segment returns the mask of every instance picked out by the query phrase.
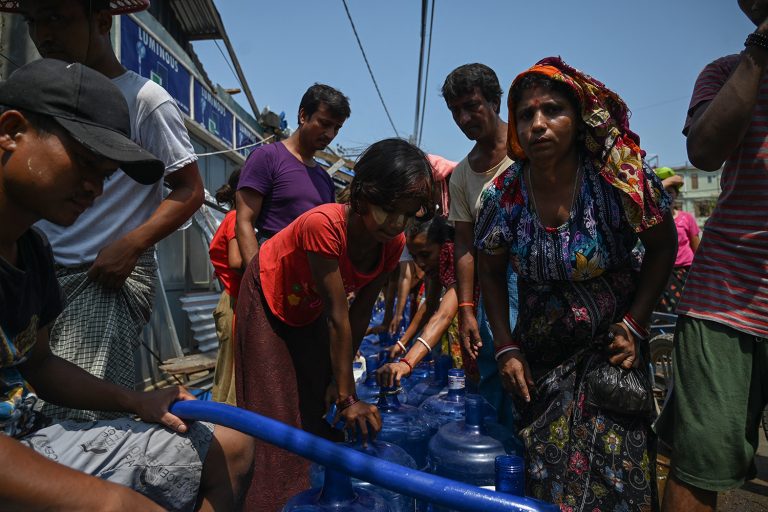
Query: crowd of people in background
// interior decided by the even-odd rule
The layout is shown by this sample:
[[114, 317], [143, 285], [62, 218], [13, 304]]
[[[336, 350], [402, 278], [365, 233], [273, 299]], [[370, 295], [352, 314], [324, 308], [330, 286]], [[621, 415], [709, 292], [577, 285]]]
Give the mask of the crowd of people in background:
[[[364, 335], [372, 330], [393, 335], [392, 361], [377, 370], [380, 385], [395, 386], [440, 345], [497, 413], [496, 420], [523, 440], [527, 496], [559, 504], [563, 511], [712, 511], [719, 493], [754, 477], [759, 422], [768, 399], [768, 232], [766, 228], [768, 0], [738, 0], [739, 7], [757, 25], [740, 54], [723, 57], [706, 66], [696, 82], [684, 127], [691, 163], [705, 171], [722, 170], [722, 193], [702, 235], [693, 217], [678, 207], [681, 179], [670, 167], [649, 168], [638, 136], [629, 127], [629, 106], [605, 84], [556, 57], [544, 58], [515, 77], [506, 97], [494, 70], [480, 63], [460, 65], [446, 77], [440, 93], [458, 128], [474, 144], [465, 158], [454, 163], [398, 138], [374, 142], [356, 161], [351, 185], [341, 194], [313, 155], [331, 143], [352, 113], [348, 97], [330, 85], [310, 85], [299, 102], [296, 129], [287, 139], [258, 147], [215, 195], [229, 209], [210, 245], [210, 259], [223, 291], [213, 316], [220, 342], [212, 399], [262, 414], [332, 441], [344, 438], [323, 419], [332, 404], [346, 429], [368, 440], [383, 426], [378, 408], [357, 398], [352, 364]], [[177, 105], [162, 87], [122, 67], [109, 38], [114, 15], [147, 8], [148, 1], [30, 0], [1, 2], [0, 9], [25, 15], [31, 38], [44, 58], [21, 67], [0, 85], [0, 215], [7, 220], [0, 229], [0, 449], [8, 462], [0, 471], [3, 502], [18, 509], [279, 511], [289, 497], [309, 487], [307, 460], [230, 429], [202, 422], [188, 424], [168, 411], [173, 401], [194, 399], [182, 386], [141, 393], [134, 390], [134, 349], [150, 316], [156, 284], [155, 244], [181, 226], [202, 204], [204, 192], [194, 152]], [[649, 328], [654, 311], [678, 314], [673, 361], [674, 386], [659, 417], [648, 401]], [[671, 472], [664, 496], [658, 496], [655, 460], [660, 444], [671, 453]], [[604, 376], [633, 374], [639, 384], [607, 393]], [[386, 304], [383, 325], [370, 326], [376, 300]]]

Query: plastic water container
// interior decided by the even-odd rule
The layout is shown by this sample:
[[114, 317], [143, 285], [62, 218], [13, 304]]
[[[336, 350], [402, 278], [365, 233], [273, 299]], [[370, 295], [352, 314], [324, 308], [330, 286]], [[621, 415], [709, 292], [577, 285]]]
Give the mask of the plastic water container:
[[448, 376], [448, 371], [453, 363], [449, 356], [440, 356], [434, 363], [434, 373], [428, 379], [417, 384], [410, 390], [409, 397], [409, 403], [414, 406], [418, 406], [429, 397], [440, 393], [447, 384]]
[[[400, 447], [377, 439], [369, 442], [364, 446], [360, 443], [342, 443], [345, 447], [391, 462], [410, 468], [416, 468], [414, 460]], [[414, 499], [356, 479], [352, 479], [352, 485], [359, 488], [374, 492], [382, 496], [389, 505], [393, 512], [414, 512]], [[323, 486], [325, 468], [317, 464], [313, 464], [310, 469], [310, 481], [313, 488]]]
[[[496, 481], [495, 461], [498, 456], [511, 454], [509, 450], [514, 450], [515, 443], [510, 442], [511, 434], [499, 425], [483, 421], [483, 399], [475, 395], [467, 395], [465, 401], [465, 421], [449, 423], [441, 427], [429, 442], [428, 466], [430, 471], [435, 474], [472, 485], [493, 489]], [[441, 507], [432, 507], [436, 511], [446, 511]]]
[[298, 494], [290, 499], [283, 508], [283, 512], [321, 512], [325, 511], [342, 512], [393, 512], [383, 497], [374, 492], [353, 486], [349, 476], [334, 470], [326, 468], [323, 488], [314, 488]]
[[523, 457], [512, 455], [501, 455], [496, 457], [495, 462], [495, 475], [496, 473], [495, 487], [496, 491], [521, 497], [525, 495], [525, 466]]
[[380, 391], [376, 378], [376, 372], [379, 366], [379, 355], [371, 355], [366, 357], [366, 378], [361, 384], [357, 386], [356, 391], [358, 398], [366, 402], [375, 404], [378, 399]]
[[416, 367], [407, 378], [401, 378], [401, 385], [406, 392], [410, 395], [414, 387], [421, 382], [426, 381], [429, 377], [429, 372], [428, 368], [422, 367]]
[[398, 397], [398, 388], [390, 387], [381, 387], [382, 393], [377, 404], [382, 418], [382, 429], [377, 436], [377, 439], [391, 443], [401, 447], [413, 458], [419, 469], [425, 468], [427, 459], [427, 446], [433, 430], [423, 419], [417, 408], [401, 403]]
[[[435, 432], [442, 426], [448, 423], [465, 420], [465, 399], [467, 395], [465, 372], [461, 369], [450, 369], [448, 373], [448, 383], [447, 390], [426, 399], [419, 407], [425, 420], [432, 426]], [[485, 399], [481, 397], [483, 405], [482, 417], [484, 422], [496, 422], [497, 412]]]
[[359, 352], [365, 357], [378, 354], [381, 349], [379, 338], [378, 334], [369, 334], [364, 337], [359, 348]]
[[448, 372], [448, 391], [440, 394], [429, 397], [422, 402], [418, 409], [422, 412], [424, 418], [436, 431], [442, 426], [448, 423], [463, 420], [465, 413], [465, 398], [466, 394], [464, 369], [450, 369]]

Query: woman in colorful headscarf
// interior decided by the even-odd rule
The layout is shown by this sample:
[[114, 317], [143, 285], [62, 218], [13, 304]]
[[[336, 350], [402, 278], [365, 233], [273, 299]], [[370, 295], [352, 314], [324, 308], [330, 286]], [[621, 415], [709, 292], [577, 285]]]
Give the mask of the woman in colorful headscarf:
[[[629, 130], [627, 107], [621, 99], [600, 82], [554, 58], [546, 58], [516, 78], [509, 93], [508, 152], [516, 162], [493, 182], [483, 194], [475, 234], [479, 251], [480, 279], [493, 333], [497, 360], [504, 387], [516, 396], [521, 417], [521, 435], [526, 447], [527, 495], [561, 504], [564, 510], [583, 511], [656, 510], [655, 453], [650, 414], [619, 414], [591, 404], [585, 393], [585, 373], [606, 361], [627, 370], [641, 363], [650, 314], [663, 289], [675, 258], [676, 236], [668, 198], [655, 174], [644, 164], [638, 136]], [[513, 333], [508, 326], [504, 273], [510, 259], [519, 277], [519, 316]], [[633, 270], [631, 252], [639, 237], [647, 251], [639, 273]]]

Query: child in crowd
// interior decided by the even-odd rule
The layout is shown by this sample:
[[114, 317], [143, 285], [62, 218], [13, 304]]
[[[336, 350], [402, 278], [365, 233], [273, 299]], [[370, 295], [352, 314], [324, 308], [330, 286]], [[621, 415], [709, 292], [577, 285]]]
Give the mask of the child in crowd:
[[[454, 257], [453, 228], [447, 224], [445, 217], [437, 216], [430, 221], [414, 226], [407, 234], [407, 246], [416, 264], [426, 273], [426, 300], [420, 306], [418, 311], [402, 337], [391, 349], [392, 357], [408, 352], [400, 361], [384, 365], [378, 371], [378, 379], [381, 386], [399, 385], [400, 379], [409, 375], [414, 367], [438, 344], [454, 322], [458, 311], [458, 304], [454, 266]], [[444, 347], [454, 358], [454, 365], [460, 367], [468, 363], [473, 364], [474, 360], [461, 356], [458, 340], [455, 346]], [[477, 379], [476, 365], [466, 370]], [[406, 348], [409, 341], [414, 340], [409, 350]]]
[[236, 169], [230, 176], [227, 183], [221, 186], [215, 194], [216, 201], [220, 204], [228, 205], [230, 209], [214, 235], [209, 247], [209, 255], [216, 275], [223, 288], [220, 300], [213, 313], [219, 344], [218, 357], [214, 377], [212, 395], [213, 401], [236, 405], [236, 397], [234, 379], [234, 349], [233, 345], [235, 320], [234, 319], [236, 305], [242, 274], [243, 261], [235, 233], [236, 216], [235, 203], [235, 195], [240, 175], [240, 169]]
[[[0, 85], [0, 219], [0, 279], [0, 449], [5, 463], [0, 467], [0, 491], [4, 508], [23, 510], [148, 510], [237, 509], [253, 458], [253, 440], [236, 431], [199, 422], [187, 425], [167, 410], [173, 401], [194, 399], [184, 388], [174, 387], [146, 393], [130, 390], [99, 379], [50, 352], [48, 331], [63, 307], [50, 245], [31, 225], [42, 218], [61, 226], [70, 226], [103, 190], [103, 181], [120, 167], [128, 176], [145, 185], [161, 179], [165, 165], [130, 140], [130, 122], [127, 103], [117, 87], [101, 74], [83, 65], [43, 58], [21, 68]], [[54, 423], [35, 409], [38, 396], [54, 404], [79, 409], [126, 412], [158, 426], [126, 418], [84, 423], [69, 421]]]
[[[322, 418], [329, 404], [334, 401], [339, 409], [338, 417], [352, 430], [358, 428], [364, 437], [375, 434], [382, 426], [377, 407], [357, 400], [352, 369], [352, 360], [368, 325], [374, 303], [389, 273], [396, 267], [405, 242], [403, 231], [415, 221], [428, 220], [433, 214], [433, 180], [428, 160], [419, 149], [403, 140], [389, 139], [375, 143], [367, 149], [356, 164], [348, 204], [325, 204], [309, 210], [266, 242], [245, 272], [237, 307], [235, 364], [238, 405], [330, 439], [340, 438]], [[257, 441], [256, 466], [247, 502], [248, 509], [270, 512], [280, 509], [288, 497], [307, 487], [307, 460]], [[355, 299], [350, 307], [347, 299], [348, 292], [356, 292]]]

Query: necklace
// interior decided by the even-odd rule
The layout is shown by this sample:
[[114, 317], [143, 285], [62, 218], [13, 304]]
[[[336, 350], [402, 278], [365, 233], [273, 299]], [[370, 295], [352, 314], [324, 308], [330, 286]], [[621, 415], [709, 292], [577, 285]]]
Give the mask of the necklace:
[[[535, 196], [534, 185], [532, 180], [531, 167], [530, 162], [526, 167], [530, 193], [530, 197], [534, 212], [542, 225], [541, 218], [539, 214]], [[569, 219], [575, 203], [576, 195], [580, 181], [582, 167], [579, 164], [573, 186], [572, 195], [569, 207]], [[557, 229], [544, 226], [548, 230], [552, 230]]]

